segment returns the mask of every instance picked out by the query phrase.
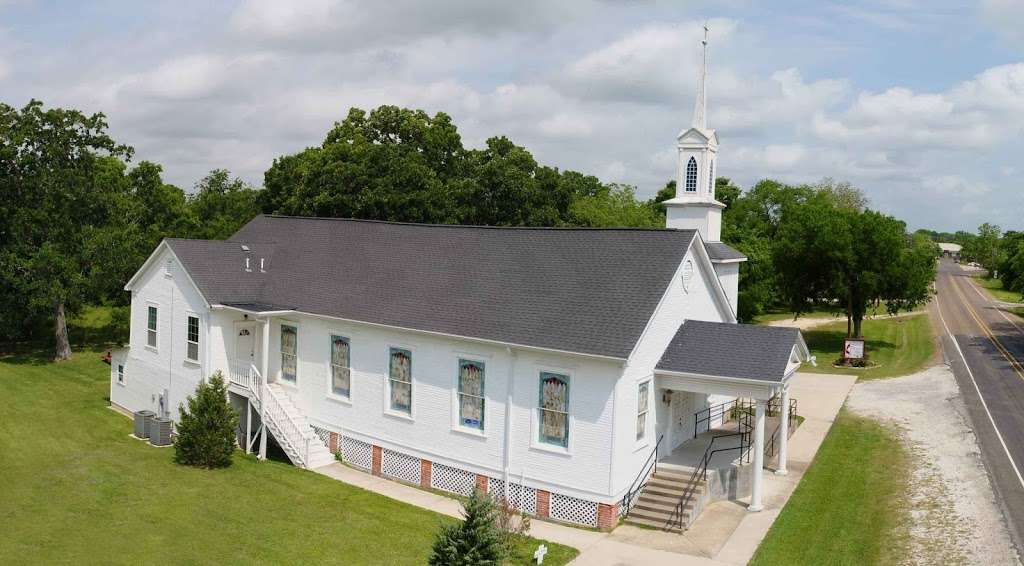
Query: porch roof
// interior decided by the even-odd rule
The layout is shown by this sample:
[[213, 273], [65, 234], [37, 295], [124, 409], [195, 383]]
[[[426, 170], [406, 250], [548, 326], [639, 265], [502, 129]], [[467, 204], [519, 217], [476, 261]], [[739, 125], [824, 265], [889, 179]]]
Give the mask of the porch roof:
[[798, 367], [800, 362], [812, 360], [800, 331], [795, 328], [788, 328], [688, 320], [680, 327], [656, 366], [656, 371], [712, 377], [780, 383]]

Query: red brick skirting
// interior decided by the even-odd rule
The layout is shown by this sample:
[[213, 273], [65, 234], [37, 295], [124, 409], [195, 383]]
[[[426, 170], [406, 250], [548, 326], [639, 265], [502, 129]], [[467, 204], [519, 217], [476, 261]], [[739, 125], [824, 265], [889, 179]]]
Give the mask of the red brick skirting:
[[536, 492], [536, 515], [541, 518], [549, 518], [550, 502], [550, 492], [538, 489]]
[[382, 447], [376, 445], [372, 445], [372, 466], [371, 470], [372, 474], [376, 476], [381, 476]]
[[483, 493], [487, 493], [488, 489], [488, 485], [489, 479], [488, 477], [477, 473], [476, 478], [476, 489]]
[[429, 460], [421, 459], [421, 470], [420, 487], [428, 490], [431, 486], [432, 465]]
[[601, 503], [602, 504], [598, 504], [598, 512], [597, 525], [598, 529], [605, 531], [609, 531], [615, 528], [617, 525], [619, 517], [619, 504], [610, 505]]
[[333, 432], [329, 432], [329, 448], [330, 452], [335, 453], [339, 451], [338, 445], [339, 441], [339, 435]]

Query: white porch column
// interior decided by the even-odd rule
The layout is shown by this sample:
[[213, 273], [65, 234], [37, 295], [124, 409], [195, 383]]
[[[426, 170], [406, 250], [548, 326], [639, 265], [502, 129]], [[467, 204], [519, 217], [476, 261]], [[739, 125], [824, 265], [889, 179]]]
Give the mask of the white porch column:
[[266, 390], [268, 381], [269, 365], [270, 321], [270, 316], [263, 321], [262, 330], [261, 372], [260, 395], [260, 422], [262, 433], [260, 438], [259, 455], [260, 460], [266, 460], [266, 449], [268, 429], [265, 418], [265, 400], [268, 394]]
[[753, 465], [751, 471], [751, 483], [752, 487], [751, 498], [751, 502], [748, 508], [749, 512], [757, 512], [763, 510], [762, 499], [763, 467], [764, 439], [765, 419], [765, 401], [761, 399], [756, 400], [755, 418], [753, 456]]
[[789, 400], [788, 385], [783, 385], [780, 397], [781, 406], [779, 414], [780, 418], [779, 435], [778, 464], [775, 475], [787, 475], [788, 438], [789, 434]]

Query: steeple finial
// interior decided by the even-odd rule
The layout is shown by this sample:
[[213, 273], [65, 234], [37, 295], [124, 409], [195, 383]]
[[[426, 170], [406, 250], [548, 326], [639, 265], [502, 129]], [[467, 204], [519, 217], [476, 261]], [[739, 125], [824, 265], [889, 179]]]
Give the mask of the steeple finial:
[[703, 52], [703, 57], [701, 70], [698, 79], [698, 90], [696, 99], [692, 127], [702, 130], [707, 129], [706, 114], [706, 87], [707, 65], [707, 49], [709, 28], [706, 21], [703, 27], [704, 35], [702, 42]]

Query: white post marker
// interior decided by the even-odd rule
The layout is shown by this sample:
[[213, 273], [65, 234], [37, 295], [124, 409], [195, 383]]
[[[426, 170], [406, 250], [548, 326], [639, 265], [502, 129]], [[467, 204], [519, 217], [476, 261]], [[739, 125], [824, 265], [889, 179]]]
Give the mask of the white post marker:
[[538, 565], [542, 564], [548, 549], [545, 544], [541, 544], [534, 553], [534, 557]]

